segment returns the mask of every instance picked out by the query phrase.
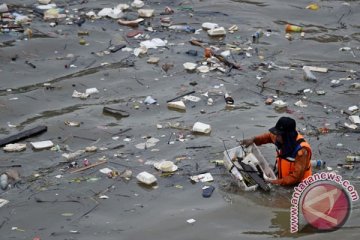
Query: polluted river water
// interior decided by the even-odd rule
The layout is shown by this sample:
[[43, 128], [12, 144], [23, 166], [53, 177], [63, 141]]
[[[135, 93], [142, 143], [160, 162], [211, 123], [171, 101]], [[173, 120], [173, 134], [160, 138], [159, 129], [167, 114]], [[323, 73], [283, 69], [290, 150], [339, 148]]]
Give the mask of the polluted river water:
[[[270, 193], [241, 191], [225, 168], [214, 161], [223, 159], [224, 145], [229, 149], [238, 146], [239, 140], [266, 132], [282, 115], [296, 119], [298, 129], [312, 146], [313, 158], [326, 161], [326, 169], [314, 169], [314, 172], [335, 171], [359, 190], [359, 166], [355, 163], [350, 167], [344, 167], [348, 155], [359, 156], [360, 125], [349, 120], [349, 116], [358, 116], [360, 107], [359, 82], [360, 1], [314, 1], [319, 8], [309, 7], [310, 1], [271, 0], [267, 1], [214, 0], [190, 1], [144, 1], [143, 9], [155, 9], [153, 15], [132, 26], [124, 25], [124, 21], [139, 19], [138, 10], [131, 5], [133, 1], [53, 0], [64, 17], [44, 20], [44, 11], [37, 10], [38, 2], [34, 0], [13, 0], [6, 2], [10, 14], [18, 13], [31, 19], [31, 23], [21, 25], [19, 31], [6, 32], [5, 16], [2, 12], [0, 39], [0, 140], [36, 126], [47, 126], [47, 132], [18, 141], [27, 145], [25, 150], [18, 152], [0, 151], [1, 173], [16, 170], [19, 174], [11, 187], [0, 191], [0, 198], [10, 201], [0, 208], [0, 231], [1, 239], [102, 239], [258, 239], [279, 237], [285, 238], [324, 239], [358, 239], [360, 222], [359, 201], [352, 202], [351, 214], [344, 225], [336, 231], [320, 232], [306, 227], [296, 234], [290, 232], [290, 211], [293, 188], [273, 186]], [[121, 3], [130, 5], [120, 17], [122, 25], [113, 17], [89, 17], [92, 10], [96, 15], [104, 8], [112, 9]], [[214, 23], [226, 31], [225, 35], [210, 38], [202, 23]], [[162, 160], [171, 161], [178, 167], [174, 173], [161, 172], [152, 165]], [[157, 183], [149, 187], [138, 182], [136, 176], [144, 170], [157, 178]], [[259, 148], [270, 164], [274, 163], [275, 149], [273, 145], [264, 145]], [[210, 172], [214, 180], [207, 183], [189, 181], [189, 176]], [[182, 95], [187, 96], [183, 101], [182, 109], [167, 108], [167, 101]], [[192, 128], [195, 122], [211, 125], [211, 131], [206, 134], [193, 133]], [[50, 140], [54, 144], [53, 148], [33, 149], [31, 143]], [[210, 198], [203, 198], [202, 187], [210, 184], [216, 188]], [[287, 106], [280, 109], [265, 103], [269, 99], [283, 101]], [[316, 79], [308, 76], [303, 66], [327, 68], [321, 71], [311, 70]], [[303, 32], [285, 32], [287, 24], [300, 27]], [[63, 156], [80, 150], [79, 155], [70, 160]], [[197, 67], [192, 71], [184, 70], [184, 62]], [[95, 163], [100, 164], [79, 172], [80, 167]], [[226, 104], [224, 94], [233, 99], [233, 104]], [[111, 170], [107, 175], [98, 170], [106, 168]], [[185, 27], [170, 29], [168, 25]], [[116, 176], [130, 172], [126, 177]]]

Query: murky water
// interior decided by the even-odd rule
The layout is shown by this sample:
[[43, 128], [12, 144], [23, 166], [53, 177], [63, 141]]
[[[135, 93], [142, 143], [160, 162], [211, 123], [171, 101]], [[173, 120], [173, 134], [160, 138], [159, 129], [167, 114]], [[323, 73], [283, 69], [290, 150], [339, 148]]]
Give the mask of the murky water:
[[[48, 126], [48, 132], [22, 142], [51, 140], [61, 148], [57, 151], [33, 151], [29, 145], [25, 151], [17, 153], [0, 152], [1, 166], [21, 164], [22, 183], [19, 187], [0, 193], [0, 198], [8, 199], [10, 203], [0, 209], [0, 232], [4, 239], [31, 239], [36, 236], [46, 239], [217, 239], [253, 239], [279, 237], [316, 239], [321, 238], [338, 239], [344, 236], [348, 239], [357, 239], [360, 220], [359, 203], [354, 201], [351, 215], [344, 227], [335, 232], [324, 233], [308, 230], [295, 234], [290, 233], [289, 211], [292, 189], [275, 187], [270, 194], [240, 191], [223, 168], [214, 166], [209, 160], [222, 159], [224, 138], [229, 148], [237, 145], [236, 140], [262, 133], [275, 124], [278, 117], [286, 115], [296, 119], [298, 127], [312, 145], [314, 159], [321, 159], [359, 189], [359, 170], [357, 165], [351, 170], [336, 167], [338, 163], [344, 163], [347, 155], [359, 153], [359, 130], [344, 128], [344, 122], [349, 122], [347, 115], [340, 112], [354, 105], [360, 106], [359, 90], [351, 86], [359, 81], [359, 37], [360, 1], [319, 1], [320, 10], [314, 11], [304, 9], [310, 2], [281, 0], [259, 1], [146, 1], [146, 7], [156, 9], [156, 15], [138, 28], [154, 27], [155, 32], [144, 32], [152, 38], [167, 39], [166, 48], [150, 49], [145, 57], [137, 57], [126, 51], [102, 55], [96, 54], [108, 49], [109, 43], [116, 44], [126, 41], [127, 47], [136, 48], [141, 40], [126, 38], [126, 34], [133, 29], [118, 24], [112, 19], [87, 20], [82, 26], [60, 24], [53, 28], [39, 17], [34, 18], [30, 27], [34, 32], [33, 39], [10, 42], [18, 37], [0, 35], [1, 42], [8, 41], [0, 47], [0, 138], [40, 125]], [[100, 148], [95, 154], [87, 154], [79, 159], [79, 165], [85, 157], [92, 163], [105, 156], [109, 162], [102, 166], [122, 171], [129, 167], [135, 175], [142, 171], [153, 173], [158, 179], [157, 189], [142, 188], [134, 177], [130, 181], [109, 179], [96, 168], [77, 174], [70, 174], [61, 153], [82, 149], [92, 144]], [[185, 72], [183, 62], [202, 62], [203, 49], [188, 42], [192, 37], [224, 50], [229, 43], [242, 49], [229, 59], [241, 65], [242, 70], [232, 69], [227, 75], [216, 70], [205, 74]], [[239, 30], [222, 38], [209, 38], [205, 31], [195, 34], [168, 31], [160, 26], [160, 14], [167, 5], [174, 8], [175, 12], [171, 17], [174, 23], [186, 23], [200, 30], [202, 22], [213, 22], [228, 28], [236, 24]], [[201, 198], [203, 183], [191, 184], [187, 176], [207, 169], [213, 174], [216, 189], [210, 199]], [[85, 12], [113, 6], [119, 1], [54, 1], [74, 13], [75, 8]], [[193, 90], [201, 102], [186, 102], [186, 112], [171, 111], [166, 106], [166, 100]], [[180, 171], [166, 178], [144, 162], [162, 160], [176, 161]], [[318, 82], [303, 81], [302, 65], [309, 65], [329, 68], [327, 73], [315, 73]], [[266, 98], [275, 95], [288, 103], [288, 112], [280, 113], [264, 103]], [[213, 130], [210, 135], [193, 135], [189, 130], [196, 121], [210, 124]], [[291, 42], [285, 38], [285, 26], [288, 22], [305, 28], [305, 37], [293, 32]], [[104, 105], [126, 111], [131, 116], [119, 119], [102, 113]], [[27, 14], [34, 1], [16, 1], [7, 2], [11, 8]], [[95, 86], [100, 92], [84, 100], [71, 97], [74, 90], [82, 92]], [[160, 139], [155, 147], [143, 150], [134, 146], [150, 136]], [[229, 91], [237, 106], [234, 110], [227, 109], [219, 89]], [[273, 163], [274, 151], [273, 146], [263, 146], [261, 150], [269, 162]], [[252, 44], [252, 36], [258, 29], [269, 30], [256, 44]], [[90, 31], [84, 38], [89, 45], [79, 45], [78, 31]], [[157, 99], [158, 105], [144, 105], [146, 95]], [[146, 62], [151, 56], [160, 58], [159, 64], [153, 65]], [[80, 121], [80, 127], [68, 127], [64, 121]], [[215, 104], [209, 106], [203, 94], [208, 92]], [[309, 106], [302, 108], [293, 104], [300, 99]], [[191, 56], [185, 53], [190, 49], [198, 51], [198, 56]], [[161, 67], [166, 63], [174, 66], [166, 72]], [[316, 90], [324, 90], [326, 95], [317, 95]], [[191, 218], [197, 220], [192, 225], [185, 221]], [[32, 62], [37, 68], [30, 67], [24, 61]], [[99, 195], [107, 195], [110, 199], [99, 199]], [[335, 87], [331, 80], [340, 80]], [[134, 10], [128, 16], [138, 16]], [[349, 46], [347, 51], [338, 50]], [[17, 55], [16, 62], [10, 59]], [[325, 127], [329, 133], [321, 132]]]

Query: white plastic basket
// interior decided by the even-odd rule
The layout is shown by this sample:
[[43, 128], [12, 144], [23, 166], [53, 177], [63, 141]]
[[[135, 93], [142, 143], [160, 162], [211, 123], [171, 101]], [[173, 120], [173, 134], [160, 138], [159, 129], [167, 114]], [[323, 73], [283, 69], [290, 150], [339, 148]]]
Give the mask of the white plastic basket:
[[245, 181], [241, 170], [242, 168], [240, 164], [236, 161], [233, 162], [231, 159], [236, 155], [238, 157], [243, 158], [242, 162], [246, 163], [252, 167], [254, 171], [259, 171], [255, 166], [259, 166], [266, 177], [270, 179], [276, 179], [276, 177], [268, 162], [265, 159], [256, 145], [252, 143], [252, 145], [245, 149], [246, 153], [243, 150], [241, 146], [236, 147], [228, 150], [229, 151], [224, 151], [224, 165], [231, 174], [235, 179], [238, 185], [242, 190], [247, 191], [254, 191], [258, 188], [258, 184], [251, 185]]

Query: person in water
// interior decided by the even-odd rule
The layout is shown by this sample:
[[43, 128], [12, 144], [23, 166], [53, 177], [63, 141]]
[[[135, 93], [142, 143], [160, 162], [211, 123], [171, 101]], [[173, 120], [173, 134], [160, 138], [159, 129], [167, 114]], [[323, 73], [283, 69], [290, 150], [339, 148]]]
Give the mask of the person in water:
[[275, 126], [269, 129], [269, 132], [247, 139], [242, 140], [240, 144], [246, 147], [252, 144], [260, 145], [270, 143], [275, 144], [277, 149], [276, 152], [277, 154], [276, 159], [275, 172], [277, 176], [276, 180], [264, 179], [274, 184], [287, 186], [296, 185], [306, 178], [312, 175], [311, 163], [312, 151], [310, 146], [303, 136], [296, 131], [296, 123], [294, 119], [287, 117], [281, 117], [278, 121]]

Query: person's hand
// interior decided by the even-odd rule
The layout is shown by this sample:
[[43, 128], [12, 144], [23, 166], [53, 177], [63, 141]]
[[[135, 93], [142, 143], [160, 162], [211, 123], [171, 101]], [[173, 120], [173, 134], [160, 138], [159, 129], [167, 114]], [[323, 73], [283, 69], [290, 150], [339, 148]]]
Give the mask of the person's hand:
[[245, 139], [240, 141], [240, 145], [242, 145], [246, 147], [246, 148], [253, 144], [254, 142], [254, 138], [248, 138], [250, 139]]

